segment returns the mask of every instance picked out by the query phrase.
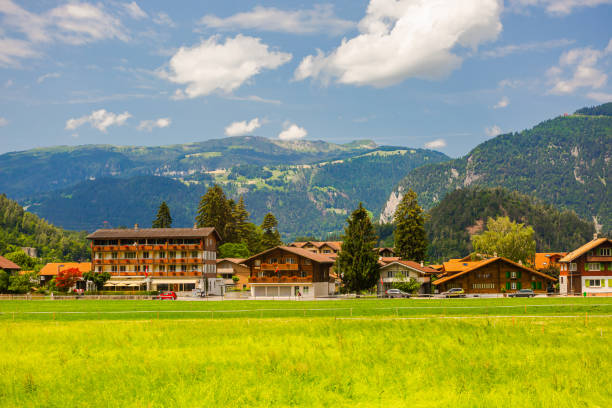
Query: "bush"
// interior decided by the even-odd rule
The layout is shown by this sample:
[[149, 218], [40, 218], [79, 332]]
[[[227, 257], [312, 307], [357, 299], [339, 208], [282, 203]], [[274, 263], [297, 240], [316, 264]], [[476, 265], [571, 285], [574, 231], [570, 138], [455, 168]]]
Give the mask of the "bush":
[[410, 278], [410, 279], [397, 282], [393, 282], [393, 288], [409, 293], [415, 293], [420, 289], [421, 285], [418, 281], [413, 278]]

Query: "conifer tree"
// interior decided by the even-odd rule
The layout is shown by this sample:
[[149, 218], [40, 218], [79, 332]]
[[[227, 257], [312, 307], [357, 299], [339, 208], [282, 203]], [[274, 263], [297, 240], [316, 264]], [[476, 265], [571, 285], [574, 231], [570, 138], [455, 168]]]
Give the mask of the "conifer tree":
[[342, 238], [342, 248], [338, 255], [335, 266], [337, 271], [341, 274], [344, 285], [350, 291], [359, 291], [372, 288], [378, 280], [379, 274], [378, 255], [374, 250], [377, 240], [374, 227], [367, 211], [360, 202], [358, 207], [347, 220], [348, 225], [345, 228], [345, 232]]
[[262, 239], [262, 244], [263, 250], [265, 250], [282, 244], [280, 234], [277, 229], [278, 223], [275, 217], [272, 213], [268, 212], [265, 217], [261, 225], [261, 229], [263, 230]]
[[209, 188], [207, 192], [202, 196], [199, 205], [196, 221], [198, 227], [214, 227], [220, 235], [222, 240], [226, 241], [226, 228], [227, 224], [231, 219], [231, 209], [225, 194], [220, 186], [216, 184], [213, 187]]
[[425, 215], [417, 200], [417, 195], [411, 188], [403, 197], [396, 210], [394, 216], [394, 222], [396, 226], [395, 235], [395, 251], [397, 255], [404, 259], [411, 260], [419, 262], [424, 260], [427, 247], [427, 239], [424, 225], [425, 223]]
[[160, 206], [158, 210], [156, 218], [152, 224], [152, 228], [170, 228], [172, 224], [172, 219], [169, 208], [164, 200]]
[[234, 226], [237, 242], [246, 242], [248, 239], [249, 231], [248, 224], [247, 220], [249, 219], [250, 215], [246, 208], [244, 201], [243, 196], [241, 196], [238, 202], [234, 207], [232, 213], [232, 218]]

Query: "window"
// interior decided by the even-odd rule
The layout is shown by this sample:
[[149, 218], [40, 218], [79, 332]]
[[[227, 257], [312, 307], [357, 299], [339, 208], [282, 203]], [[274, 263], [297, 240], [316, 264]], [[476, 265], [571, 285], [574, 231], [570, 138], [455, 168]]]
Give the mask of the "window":
[[303, 287], [304, 295], [308, 294], [309, 290], [309, 287], [307, 286], [305, 286]]
[[169, 254], [169, 258], [176, 258], [176, 252], [172, 251], [170, 251]]
[[125, 272], [126, 270], [126, 266], [120, 266], [119, 269], [120, 272]]
[[117, 266], [115, 265], [111, 265], [111, 272], [117, 272]]
[[198, 256], [198, 252], [196, 251], [192, 251], [191, 254], [191, 258], [197, 258]]
[[186, 251], [182, 251], [181, 254], [181, 258], [185, 258], [187, 257], [187, 253]]
[[601, 280], [599, 279], [588, 279], [586, 280], [585, 281], [585, 286], [588, 287], [601, 287]]
[[511, 272], [511, 277], [512, 279], [516, 279], [517, 275], [518, 274], [514, 271]]
[[149, 257], [149, 252], [143, 252], [142, 254], [142, 258], [144, 259], [148, 259]]
[[602, 256], [612, 256], [612, 248], [600, 248], [599, 251], [599, 255]]
[[185, 272], [186, 270], [187, 272], [187, 265], [181, 265], [181, 271]]
[[329, 250], [325, 250], [324, 249], [323, 253], [327, 254], [332, 252]]
[[511, 289], [517, 289], [517, 283], [515, 282], [511, 282]]
[[102, 266], [97, 266], [97, 272], [102, 272]]
[[261, 265], [261, 261], [258, 259], [254, 261], [254, 266], [259, 267]]
[[136, 257], [136, 253], [134, 252], [125, 252], [124, 254], [124, 258], [129, 259], [135, 259]]
[[309, 259], [304, 259], [304, 265], [309, 265], [311, 264], [311, 260]]
[[473, 286], [473, 289], [493, 289], [495, 288], [495, 284], [493, 283], [475, 283], [471, 286]]
[[278, 263], [277, 258], [271, 258], [268, 260], [268, 264], [274, 264]]
[[111, 254], [111, 258], [113, 259], [117, 259], [118, 257], [118, 253], [116, 252], [112, 252]]
[[564, 282], [564, 278], [562, 275], [560, 278], [560, 284], [563, 284]]
[[570, 263], [569, 266], [569, 270], [572, 271], [577, 271], [577, 263]]
[[587, 270], [592, 271], [600, 271], [600, 263], [588, 263], [587, 266]]
[[163, 272], [165, 271], [165, 265], [159, 265], [158, 267], [158, 271]]
[[392, 278], [393, 277], [393, 273], [394, 272], [391, 271], [387, 272], [387, 276], [388, 278]]
[[166, 253], [162, 251], [163, 252], [159, 252], [158, 258], [164, 258], [166, 257]]
[[176, 265], [170, 265], [169, 264], [168, 269], [170, 272], [175, 272], [176, 270]]
[[295, 258], [286, 258], [286, 263], [289, 264], [295, 264], [296, 262]]

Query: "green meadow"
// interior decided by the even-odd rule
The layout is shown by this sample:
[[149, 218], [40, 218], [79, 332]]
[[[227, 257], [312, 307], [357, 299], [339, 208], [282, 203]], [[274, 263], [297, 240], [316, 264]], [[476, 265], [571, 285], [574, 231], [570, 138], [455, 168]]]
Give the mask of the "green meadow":
[[0, 406], [102, 406], [106, 407], [217, 406], [349, 406], [353, 407], [428, 406], [527, 406], [540, 407], [609, 406], [612, 399], [609, 377], [611, 370], [612, 302], [605, 299], [539, 299], [400, 300], [363, 300], [300, 302], [249, 301], [219, 302], [101, 301], [0, 301]]

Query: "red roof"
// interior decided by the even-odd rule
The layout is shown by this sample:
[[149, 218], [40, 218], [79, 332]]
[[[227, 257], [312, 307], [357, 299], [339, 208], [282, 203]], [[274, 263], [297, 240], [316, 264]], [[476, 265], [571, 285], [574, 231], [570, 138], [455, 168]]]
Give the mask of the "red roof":
[[1, 256], [0, 257], [0, 269], [9, 270], [20, 270], [21, 268], [20, 266], [9, 260]]
[[245, 260], [244, 263], [246, 263], [259, 257], [274, 250], [280, 249], [281, 250], [295, 254], [319, 263], [324, 263], [333, 264], [335, 260], [328, 256], [323, 254], [314, 253], [308, 250], [300, 248], [284, 246], [278, 246], [273, 248], [272, 248], [255, 255]]

